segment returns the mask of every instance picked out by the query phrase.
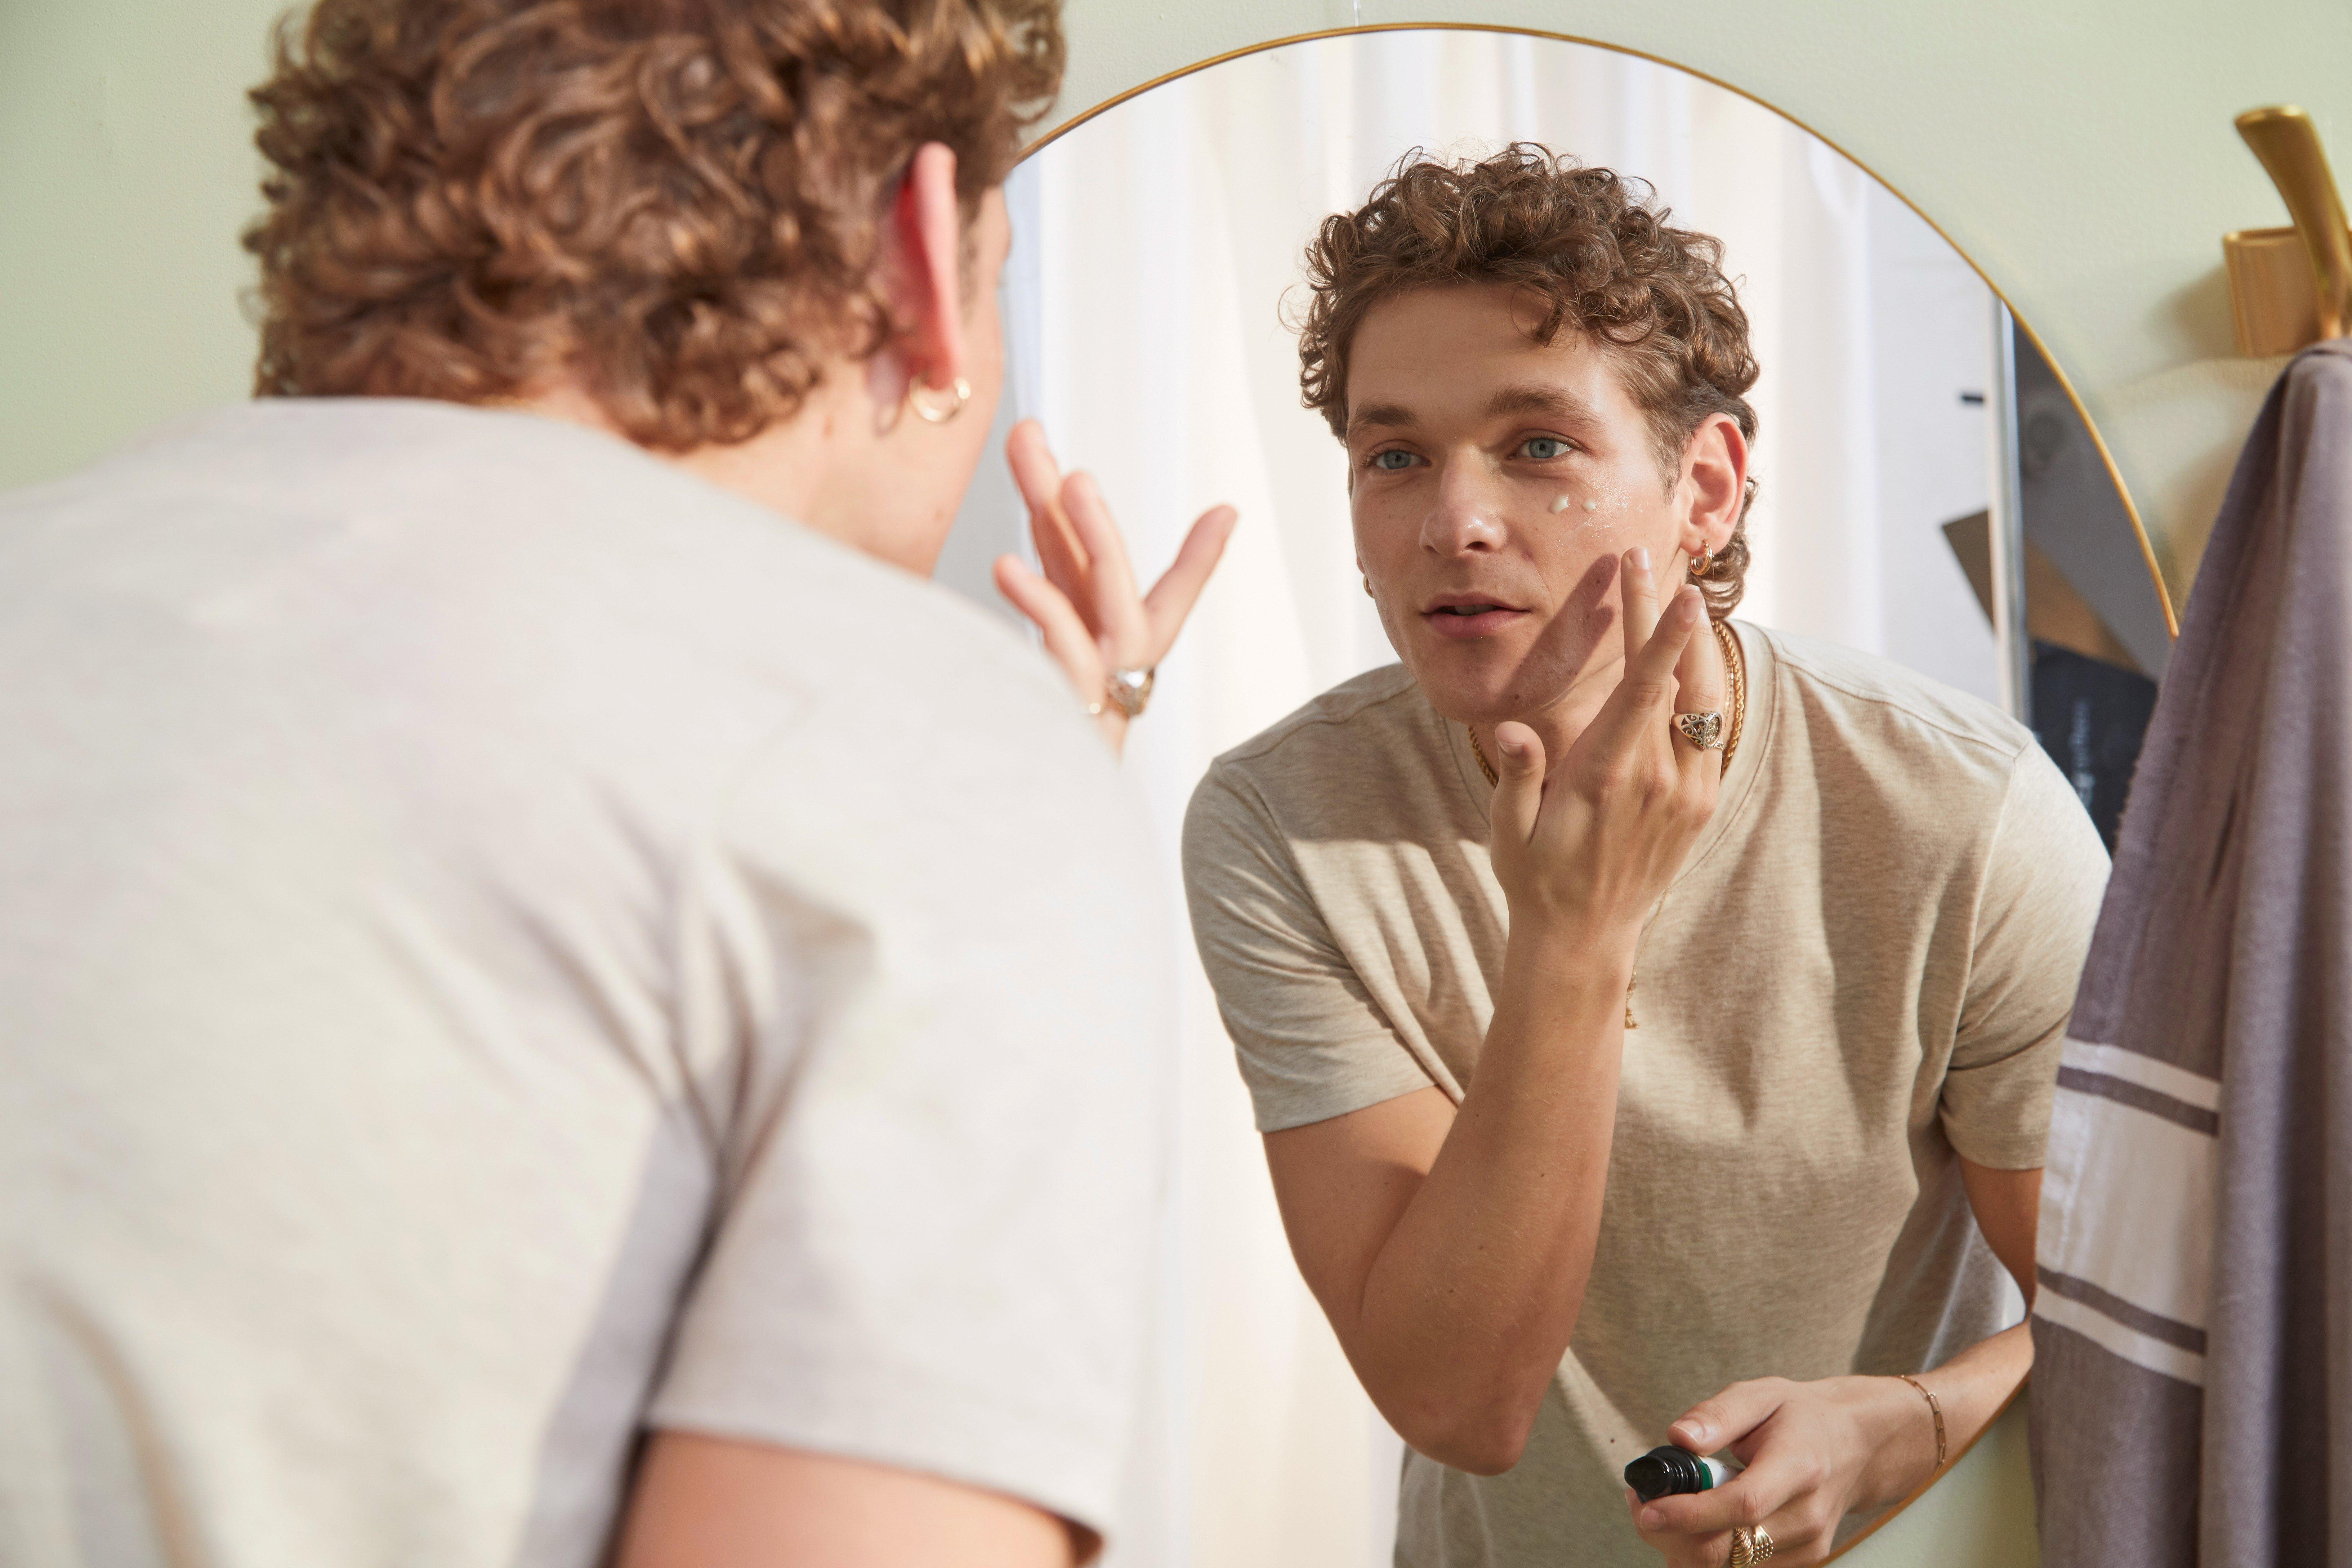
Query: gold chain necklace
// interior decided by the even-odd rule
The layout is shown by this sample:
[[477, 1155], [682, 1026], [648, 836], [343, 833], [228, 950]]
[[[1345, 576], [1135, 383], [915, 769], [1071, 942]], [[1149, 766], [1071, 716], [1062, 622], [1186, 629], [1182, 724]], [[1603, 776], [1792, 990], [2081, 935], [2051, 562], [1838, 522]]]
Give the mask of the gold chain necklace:
[[[1744, 654], [1736, 637], [1722, 619], [1710, 622], [1726, 666], [1730, 696], [1731, 726], [1723, 749], [1722, 768], [1727, 770], [1738, 749], [1743, 731], [1746, 707]], [[1486, 756], [1472, 725], [1464, 725], [1476, 763], [1491, 788], [1498, 785], [1499, 774]], [[1623, 1027], [1633, 1029], [1639, 1027], [1631, 1005], [1635, 982], [1629, 979]]]

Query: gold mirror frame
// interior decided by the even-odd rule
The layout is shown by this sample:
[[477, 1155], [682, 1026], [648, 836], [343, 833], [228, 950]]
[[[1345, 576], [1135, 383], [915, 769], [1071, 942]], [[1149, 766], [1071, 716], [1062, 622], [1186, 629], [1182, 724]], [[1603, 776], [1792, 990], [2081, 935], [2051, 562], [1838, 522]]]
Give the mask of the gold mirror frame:
[[[1233, 48], [1167, 72], [1119, 92], [1066, 118], [1024, 147], [1017, 162], [1024, 162], [1057, 140], [1122, 104], [1166, 84], [1233, 60], [1293, 45], [1347, 36], [1397, 32], [1468, 32], [1522, 36], [1602, 49], [1668, 68], [1747, 100], [1806, 132], [1870, 176], [1928, 226], [2007, 308], [2018, 327], [2042, 355], [2084, 428], [2123, 506], [2170, 636], [2179, 636], [2176, 609], [2140, 512], [2105, 441], [2069, 377], [2043, 341], [1979, 263], [1907, 195], [1834, 141], [1764, 98], [1720, 78], [1654, 53], [1583, 36], [1511, 25], [1436, 21], [1366, 24], [1297, 33]], [[1822, 1561], [1826, 1563], [1846, 1556], [1947, 1479], [1983, 1438], [2009, 1416], [2026, 1388], [2021, 1384], [1987, 1423], [1938, 1472], [1885, 1510]]]
[[1590, 37], [1518, 26], [1470, 22], [1429, 21], [1373, 23], [1302, 32], [1235, 47], [1179, 68], [1123, 90], [1066, 119], [1023, 148], [1019, 163], [1096, 118], [1160, 86], [1233, 60], [1297, 44], [1348, 36], [1398, 32], [1465, 32], [1523, 36], [1598, 48], [1668, 68], [1736, 95], [1797, 126], [1857, 167], [1911, 210], [1953, 249], [2010, 312], [2013, 321], [2048, 365], [2089, 437], [2129, 521], [2168, 633], [2177, 639], [2179, 628], [2175, 605], [2139, 510], [2105, 438], [2063, 366], [2048, 345], [1982, 266], [1906, 194], [1833, 140], [1768, 100], [1723, 79], [1657, 54]]

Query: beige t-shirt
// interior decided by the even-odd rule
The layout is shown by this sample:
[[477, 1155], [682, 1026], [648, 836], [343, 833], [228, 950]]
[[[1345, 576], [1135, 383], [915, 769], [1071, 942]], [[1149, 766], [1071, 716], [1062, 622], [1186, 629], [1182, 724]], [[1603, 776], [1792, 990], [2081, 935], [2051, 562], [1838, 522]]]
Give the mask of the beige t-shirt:
[[[2085, 813], [2028, 731], [1983, 704], [1852, 650], [1740, 626], [1750, 680], [1745, 734], [1716, 812], [1642, 938], [1597, 1255], [1576, 1331], [1517, 1468], [1488, 1479], [1407, 1457], [1397, 1560], [1414, 1568], [1654, 1563], [1626, 1520], [1621, 1470], [1689, 1405], [1740, 1378], [1903, 1372], [1933, 1365], [2001, 1326], [2000, 1273], [1969, 1214], [1955, 1153], [2006, 1170], [2039, 1165], [2062, 1034], [2104, 886], [2107, 858]], [[1197, 941], [1265, 1131], [1331, 1119], [1433, 1084], [1457, 1102], [1473, 1076], [1504, 953], [1507, 909], [1486, 855], [1488, 793], [1460, 726], [1443, 722], [1402, 668], [1351, 679], [1216, 762], [1192, 799], [1183, 854]]]
[[0, 498], [0, 1563], [10, 1568], [587, 1568], [601, 1563], [646, 1429], [680, 1428], [863, 1458], [988, 1488], [1115, 1531], [1149, 1311], [1172, 1071], [1163, 901], [1139, 808], [1048, 661], [982, 610], [601, 434], [526, 416], [414, 401], [271, 400], [190, 421], [56, 483]]

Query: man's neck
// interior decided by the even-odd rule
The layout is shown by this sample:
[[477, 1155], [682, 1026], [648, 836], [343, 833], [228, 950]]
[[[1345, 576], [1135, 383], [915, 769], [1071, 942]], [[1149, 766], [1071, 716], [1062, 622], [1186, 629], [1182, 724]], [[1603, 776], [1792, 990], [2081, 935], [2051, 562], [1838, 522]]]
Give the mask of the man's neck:
[[[871, 474], [887, 468], [878, 454], [887, 423], [867, 395], [865, 375], [854, 368], [823, 376], [796, 414], [740, 443], [707, 445], [680, 451], [653, 450], [652, 455], [715, 485], [866, 553], [927, 576], [937, 558], [928, 532], [914, 540], [898, 538], [875, 527], [879, 509], [871, 504]], [[505, 402], [505, 405], [625, 437], [592, 396], [571, 382], [557, 382]]]

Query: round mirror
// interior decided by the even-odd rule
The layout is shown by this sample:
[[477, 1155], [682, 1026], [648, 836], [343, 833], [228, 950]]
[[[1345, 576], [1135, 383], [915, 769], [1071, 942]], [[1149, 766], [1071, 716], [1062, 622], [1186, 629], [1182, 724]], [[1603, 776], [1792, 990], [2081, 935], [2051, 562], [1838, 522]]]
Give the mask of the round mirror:
[[[1302, 258], [1328, 216], [1354, 211], [1406, 160], [1471, 163], [1524, 142], [1632, 180], [1667, 224], [1718, 240], [1757, 365], [1740, 638], [1769, 674], [1775, 649], [1843, 648], [2025, 721], [2109, 845], [2172, 629], [2146, 538], [2065, 384], [1971, 265], [1898, 195], [1804, 128], [1732, 89], [1664, 63], [1593, 45], [1502, 30], [1357, 30], [1266, 47], [1189, 71], [1081, 116], [1045, 137], [1007, 186], [1015, 237], [1003, 302], [1011, 373], [1003, 419], [1040, 418], [1065, 461], [1097, 476], [1148, 581], [1206, 505], [1235, 504], [1242, 524], [1128, 752], [1171, 835], [1210, 762], [1400, 656], [1367, 575], [1350, 499], [1356, 454], [1301, 397], [1299, 327], [1310, 296]], [[1733, 1242], [1701, 1183], [1684, 1218], [1663, 1217], [1621, 1163], [1657, 1127], [1621, 1114], [1595, 1268], [1753, 1278], [1752, 1322], [1707, 1344], [1706, 1309], [1688, 1323], [1609, 1321], [1591, 1292], [1523, 1454], [1491, 1479], [1405, 1450], [1372, 1409], [1297, 1273], [1299, 1207], [1286, 1244], [1218, 1006], [1205, 977], [1188, 996], [1190, 1122], [1171, 1332], [1184, 1341], [1159, 1437], [1174, 1489], [1141, 1502], [1196, 1563], [1659, 1562], [1630, 1523], [1619, 1474], [1680, 1413], [1739, 1378], [1927, 1371], [2022, 1318], [2021, 1296], [1972, 1224], [1929, 1077], [1892, 1129], [1869, 1130], [1834, 1072], [1769, 1115], [1769, 1089], [1722, 1101], [1744, 1134], [1823, 1150], [1814, 1181], [1758, 1166], [1789, 1205]], [[1492, 934], [1500, 902], [1438, 876], [1383, 915], [1408, 997], [1373, 994], [1450, 1100], [1461, 1100], [1497, 978], [1498, 940], [1449, 985], [1439, 947], [1463, 928]], [[988, 469], [971, 493], [940, 575], [992, 604], [984, 563], [1022, 544], [1023, 512], [1009, 475]], [[1897, 1511], [1883, 1501], [1835, 1525], [1839, 1552]], [[1835, 963], [1790, 969], [1789, 985], [1837, 991]], [[1741, 1040], [1769, 1079], [1780, 1041]], [[1772, 803], [1758, 799], [1749, 843], [1770, 842]], [[1888, 844], [1876, 875], [1904, 879], [1904, 846]], [[1424, 930], [1423, 898], [1466, 906]], [[1627, 1060], [1675, 1024], [1625, 1034]], [[1839, 1281], [1810, 1293], [1773, 1283], [1819, 1274]], [[1328, 791], [1379, 787], [1360, 776], [1329, 776]], [[1640, 1289], [1600, 1292], [1626, 1310]]]

